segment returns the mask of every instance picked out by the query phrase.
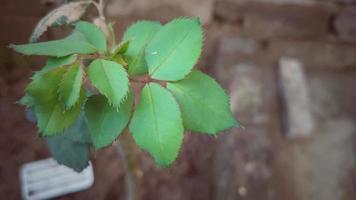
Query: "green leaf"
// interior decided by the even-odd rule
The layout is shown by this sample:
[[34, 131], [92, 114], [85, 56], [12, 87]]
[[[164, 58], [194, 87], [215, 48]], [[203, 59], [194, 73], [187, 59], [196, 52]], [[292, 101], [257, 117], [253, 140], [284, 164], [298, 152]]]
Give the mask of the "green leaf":
[[34, 98], [30, 95], [26, 93], [19, 101], [17, 101], [18, 104], [23, 106], [30, 107], [34, 106], [35, 102]]
[[116, 56], [118, 54], [123, 54], [127, 51], [130, 44], [130, 41], [128, 40], [126, 41], [124, 41], [119, 44], [114, 51], [113, 55]]
[[65, 68], [59, 68], [51, 71], [41, 76], [37, 79], [32, 81], [26, 89], [28, 93], [34, 100], [34, 110], [37, 120], [38, 120], [37, 125], [42, 136], [47, 136], [52, 135], [63, 132], [67, 128], [73, 123], [79, 114], [84, 103], [86, 98], [84, 90], [81, 91], [79, 102], [73, 107], [69, 110], [65, 111], [63, 103], [59, 100], [57, 92], [58, 90], [58, 86], [65, 72]]
[[[85, 118], [84, 113], [85, 112], [81, 112], [81, 113], [77, 118], [73, 124], [68, 128], [58, 135], [62, 135], [72, 141], [75, 142], [83, 144], [91, 144], [90, 132], [88, 126], [88, 124]], [[30, 108], [26, 109], [26, 118], [31, 122], [37, 122], [37, 119], [33, 111], [33, 108]]]
[[85, 107], [85, 112], [89, 125], [92, 141], [96, 149], [100, 149], [113, 143], [115, 139], [119, 136], [127, 125], [130, 118], [133, 104], [133, 97], [131, 92], [129, 92], [128, 96], [118, 109], [110, 106], [107, 101], [105, 97], [101, 95], [97, 95], [89, 97]]
[[203, 43], [203, 34], [199, 20], [197, 19], [180, 18], [172, 21], [162, 27], [155, 35], [146, 47], [146, 52], [145, 57], [147, 62], [149, 73], [152, 78], [160, 80], [175, 81], [184, 78], [192, 69], [200, 56]]
[[87, 8], [92, 2], [90, 1], [81, 1], [77, 2], [74, 2], [65, 4], [53, 10], [40, 20], [36, 26], [30, 38], [30, 42], [37, 42], [38, 38], [49, 28], [47, 27], [54, 27], [61, 26], [65, 24], [70, 24], [80, 19], [80, 18], [85, 12]]
[[115, 107], [119, 107], [123, 99], [127, 95], [129, 83], [128, 76], [124, 68], [119, 64], [112, 61], [105, 60], [101, 59], [97, 59], [90, 64], [88, 68], [88, 75], [89, 79], [94, 86], [98, 89], [100, 93], [107, 97], [109, 103]]
[[77, 23], [75, 27], [75, 31], [78, 31], [84, 35], [89, 43], [96, 47], [97, 50], [102, 53], [106, 51], [106, 39], [104, 34], [100, 29], [99, 27], [94, 24], [88, 22], [82, 21], [81, 21]]
[[84, 35], [79, 32], [75, 31], [70, 35], [63, 39], [37, 43], [28, 44], [20, 45], [10, 45], [11, 48], [20, 53], [27, 55], [42, 55], [47, 56], [62, 57], [76, 53], [81, 54], [89, 54], [94, 53], [98, 51], [95, 46], [89, 43]]
[[182, 112], [184, 127], [189, 130], [211, 134], [215, 134], [226, 129], [238, 125], [230, 110], [229, 99], [225, 92], [217, 82], [207, 75], [198, 71], [193, 71], [184, 79], [177, 82], [167, 83], [167, 87], [173, 94], [176, 98], [180, 106]]
[[67, 110], [68, 109], [75, 105], [79, 98], [83, 79], [83, 73], [80, 62], [76, 62], [71, 66], [66, 66], [67, 70], [63, 76], [62, 80], [59, 86], [59, 94], [61, 99], [64, 103], [64, 104]]
[[121, 54], [119, 54], [117, 55], [110, 59], [110, 60], [115, 62], [121, 65], [126, 68], [127, 68], [127, 62], [126, 62]]
[[48, 146], [53, 158], [60, 164], [62, 164], [70, 168], [71, 168], [77, 172], [80, 172], [86, 168], [89, 164], [89, 145], [76, 142], [73, 141], [68, 138], [67, 138], [65, 134], [60, 134], [62, 135], [53, 136], [46, 138]]
[[61, 134], [63, 134], [63, 136], [71, 140], [71, 141], [83, 144], [91, 144], [91, 140], [90, 135], [89, 126], [86, 120], [83, 111], [77, 118], [73, 124]]
[[182, 143], [184, 131], [180, 111], [176, 101], [170, 92], [156, 83], [150, 83], [143, 88], [138, 106], [133, 115], [129, 128], [137, 144], [143, 149], [148, 151], [154, 158], [157, 164], [164, 166], [170, 165], [176, 158], [179, 152]]
[[37, 104], [34, 108], [35, 113], [38, 120], [37, 125], [42, 136], [48, 136], [58, 134], [62, 132], [71, 125], [72, 125], [80, 113], [84, 104], [86, 98], [83, 90], [82, 89], [79, 102], [69, 110], [65, 110], [63, 104], [57, 99], [53, 99], [45, 104]]
[[135, 75], [147, 73], [147, 67], [144, 55], [145, 51], [145, 48], [147, 44], [162, 26], [159, 22], [147, 21], [139, 21], [128, 28], [124, 34], [123, 41], [130, 41], [130, 44], [125, 55], [126, 60], [127, 58], [128, 64], [128, 73], [131, 75]]
[[33, 97], [37, 105], [38, 104], [45, 104], [49, 101], [52, 101], [53, 99], [57, 99], [58, 94], [57, 96], [58, 87], [65, 72], [65, 68], [61, 67], [63, 68], [58, 68], [46, 73], [38, 78], [33, 80], [27, 87], [26, 90], [29, 95]]
[[77, 59], [77, 55], [67, 55], [69, 56], [61, 57], [48, 57], [47, 61], [45, 65], [42, 69], [38, 71], [33, 75], [32, 79], [35, 79], [44, 74], [48, 72], [53, 69], [64, 66], [74, 63]]

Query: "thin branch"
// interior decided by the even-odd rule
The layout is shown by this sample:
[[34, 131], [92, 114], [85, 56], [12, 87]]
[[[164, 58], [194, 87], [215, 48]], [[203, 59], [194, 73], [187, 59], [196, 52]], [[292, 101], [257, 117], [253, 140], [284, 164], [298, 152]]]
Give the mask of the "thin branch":
[[104, 2], [103, 0], [99, 0], [99, 2], [97, 2], [93, 1], [93, 3], [97, 9], [98, 13], [100, 18], [105, 19], [104, 10]]
[[129, 165], [128, 156], [124, 149], [122, 143], [121, 145], [120, 140], [118, 140], [114, 146], [115, 146], [116, 151], [120, 158], [125, 171], [125, 179], [126, 195], [126, 199], [129, 200], [136, 200], [136, 186], [134, 178], [134, 172], [130, 169]]
[[132, 77], [129, 77], [129, 80], [136, 83], [140, 83], [145, 84], [150, 82], [150, 80], [144, 80], [136, 79]]

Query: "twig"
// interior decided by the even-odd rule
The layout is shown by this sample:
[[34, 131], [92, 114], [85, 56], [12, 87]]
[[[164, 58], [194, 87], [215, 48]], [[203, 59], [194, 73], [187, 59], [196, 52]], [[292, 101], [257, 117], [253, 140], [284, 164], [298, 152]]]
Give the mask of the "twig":
[[105, 19], [104, 10], [104, 2], [103, 0], [99, 0], [99, 2], [97, 2], [93, 1], [93, 3], [97, 9], [98, 13], [100, 18]]
[[114, 146], [115, 146], [116, 151], [120, 158], [125, 171], [125, 179], [126, 195], [126, 199], [129, 200], [137, 200], [136, 191], [136, 187], [135, 176], [134, 172], [129, 165], [129, 161], [128, 156], [126, 153], [127, 151], [124, 150], [123, 146], [120, 141], [119, 139]]

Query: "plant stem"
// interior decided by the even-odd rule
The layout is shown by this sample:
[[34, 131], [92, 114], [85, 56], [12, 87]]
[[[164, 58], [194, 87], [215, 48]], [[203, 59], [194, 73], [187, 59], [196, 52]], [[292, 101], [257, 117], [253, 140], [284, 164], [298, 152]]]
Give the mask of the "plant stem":
[[93, 1], [93, 3], [97, 9], [99, 17], [105, 19], [104, 10], [104, 1], [102, 0], [97, 1], [99, 2]]
[[115, 147], [118, 154], [122, 162], [122, 165], [125, 171], [125, 179], [126, 195], [126, 199], [129, 200], [138, 200], [140, 199], [140, 195], [138, 189], [138, 162], [133, 148], [135, 148], [133, 144], [132, 138], [129, 138], [129, 134], [126, 130], [125, 133], [121, 135], [120, 139], [116, 142]]

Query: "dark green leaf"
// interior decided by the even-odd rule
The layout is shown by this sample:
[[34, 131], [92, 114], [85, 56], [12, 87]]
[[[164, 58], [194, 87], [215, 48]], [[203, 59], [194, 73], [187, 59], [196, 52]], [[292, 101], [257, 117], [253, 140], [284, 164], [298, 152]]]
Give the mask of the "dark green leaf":
[[92, 141], [96, 149], [99, 149], [108, 145], [112, 144], [116, 138], [120, 135], [126, 126], [130, 118], [133, 104], [133, 99], [132, 92], [128, 92], [128, 96], [118, 109], [113, 107], [108, 104], [107, 100], [104, 96], [100, 95], [91, 96], [88, 100], [85, 109], [86, 117], [88, 121], [91, 134]]
[[167, 83], [167, 87], [173, 94], [176, 98], [180, 106], [182, 112], [184, 127], [189, 130], [211, 134], [215, 134], [221, 131], [238, 125], [230, 110], [229, 102], [229, 98], [219, 84], [207, 75], [198, 71], [193, 71], [184, 79], [180, 81], [171, 83]]
[[141, 148], [148, 151], [154, 158], [157, 164], [164, 166], [170, 165], [176, 158], [179, 152], [183, 137], [183, 133], [184, 131], [180, 111], [176, 101], [170, 92], [156, 83], [150, 83], [145, 86], [142, 91], [140, 101], [137, 108], [134, 113], [129, 127], [135, 141]]
[[49, 149], [54, 159], [60, 164], [62, 164], [70, 168], [71, 168], [77, 172], [80, 172], [86, 168], [89, 164], [89, 146], [90, 145], [81, 143], [75, 142], [67, 138], [64, 134], [59, 134], [61, 135], [53, 136], [46, 138], [48, 146]]
[[203, 33], [198, 19], [181, 18], [172, 21], [162, 27], [154, 36], [147, 46], [145, 57], [147, 62], [149, 73], [152, 78], [160, 80], [174, 81], [182, 79], [191, 71], [200, 56], [203, 42]]
[[84, 113], [82, 112], [72, 125], [62, 133], [64, 136], [65, 137], [71, 140], [71, 141], [83, 144], [91, 144], [91, 141], [89, 127], [84, 115]]
[[128, 76], [124, 68], [119, 64], [115, 62], [101, 59], [97, 59], [90, 64], [88, 68], [88, 75], [89, 79], [94, 86], [98, 89], [100, 93], [107, 97], [109, 103], [115, 107], [119, 107], [127, 93], [129, 88], [129, 83]]

